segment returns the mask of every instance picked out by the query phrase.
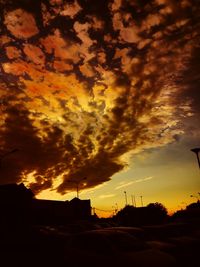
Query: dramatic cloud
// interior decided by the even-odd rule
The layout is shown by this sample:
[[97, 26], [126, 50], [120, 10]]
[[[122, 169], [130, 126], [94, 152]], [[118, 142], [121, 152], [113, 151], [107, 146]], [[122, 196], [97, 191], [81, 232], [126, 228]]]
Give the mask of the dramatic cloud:
[[[113, 175], [127, 167], [127, 155], [132, 155], [146, 149], [159, 147], [175, 141], [186, 130], [182, 122], [188, 117], [199, 111], [198, 100], [194, 100], [199, 94], [195, 84], [199, 84], [199, 23], [199, 15], [200, 9], [197, 0], [188, 1], [162, 0], [143, 1], [115, 0], [90, 1], [82, 0], [40, 0], [0, 1], [1, 18], [0, 23], [0, 47], [1, 51], [0, 64], [0, 123], [1, 183], [24, 181], [36, 193], [49, 188], [62, 194], [75, 188], [78, 184], [80, 188], [89, 188], [110, 180]], [[14, 149], [19, 149], [14, 153], [5, 155]]]
[[5, 12], [5, 17], [4, 15], [5, 20], [4, 21], [7, 28], [15, 37], [24, 39], [29, 38], [38, 33], [38, 30], [33, 15], [29, 13], [22, 9], [16, 9], [16, 10], [8, 12]]

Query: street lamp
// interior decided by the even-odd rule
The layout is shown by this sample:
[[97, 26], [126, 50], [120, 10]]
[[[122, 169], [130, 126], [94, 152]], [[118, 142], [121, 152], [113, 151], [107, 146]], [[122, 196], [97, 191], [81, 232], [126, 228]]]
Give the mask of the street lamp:
[[141, 205], [143, 208], [143, 196], [140, 196], [141, 200]]
[[125, 203], [126, 205], [124, 206], [127, 206], [127, 195], [126, 191], [124, 191], [125, 197]]
[[197, 158], [199, 169], [200, 167], [200, 161], [199, 156], [200, 148], [195, 148], [190, 150], [195, 153]]
[[76, 188], [77, 198], [79, 198], [79, 185], [80, 185], [82, 181], [88, 179], [85, 177], [79, 181], [70, 181], [70, 180], [67, 182], [76, 184]]
[[118, 210], [118, 205], [119, 204], [115, 203], [116, 209], [117, 212]]

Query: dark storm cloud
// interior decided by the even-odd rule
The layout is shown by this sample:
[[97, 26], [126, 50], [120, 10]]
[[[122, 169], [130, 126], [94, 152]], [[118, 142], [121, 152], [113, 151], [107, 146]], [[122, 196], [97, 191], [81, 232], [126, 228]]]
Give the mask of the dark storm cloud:
[[29, 112], [18, 106], [6, 109], [7, 114], [5, 119], [4, 128], [1, 132], [1, 147], [4, 152], [12, 148], [20, 150], [12, 155], [7, 157], [2, 161], [1, 172], [1, 183], [15, 182], [19, 182], [23, 177], [23, 172], [25, 175], [31, 172], [35, 171], [41, 175], [48, 175], [48, 180], [44, 182], [44, 178], [40, 187], [45, 188], [46, 184], [51, 185], [51, 178], [53, 174], [50, 170], [52, 166], [56, 165], [56, 163], [61, 161], [59, 147], [59, 143], [61, 132], [60, 130], [55, 128], [47, 131], [47, 136], [44, 141], [37, 134], [37, 130], [32, 124], [33, 120], [29, 119]]
[[25, 181], [37, 193], [46, 189], [54, 189], [61, 193], [74, 189], [74, 185], [86, 177], [87, 188], [110, 180], [112, 175], [122, 170], [128, 164], [125, 155], [137, 153], [142, 150], [165, 145], [176, 140], [185, 131], [181, 124], [181, 120], [190, 116], [192, 112], [199, 112], [199, 94], [197, 89], [199, 82], [199, 11], [198, 1], [186, 1], [161, 0], [147, 1], [109, 0], [99, 1], [77, 0], [73, 1], [56, 0], [22, 1], [0, 1], [1, 18], [0, 23], [1, 74], [0, 78], [1, 118], [0, 140], [2, 153], [14, 148], [19, 148], [18, 152], [11, 155], [1, 162], [1, 183]]

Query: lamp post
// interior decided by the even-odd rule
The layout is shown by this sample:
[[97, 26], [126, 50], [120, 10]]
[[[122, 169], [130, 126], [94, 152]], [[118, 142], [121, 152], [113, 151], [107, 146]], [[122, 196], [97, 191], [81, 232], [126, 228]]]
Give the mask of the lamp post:
[[116, 213], [118, 210], [118, 205], [119, 204], [115, 203], [116, 209]]
[[88, 179], [85, 177], [79, 181], [70, 181], [70, 180], [67, 182], [76, 184], [76, 188], [77, 198], [79, 198], [79, 185], [80, 185], [82, 181]]
[[197, 158], [199, 169], [200, 167], [200, 161], [199, 156], [200, 148], [195, 148], [190, 150], [195, 153]]
[[141, 205], [143, 208], [143, 196], [140, 196], [141, 200]]
[[125, 197], [125, 206], [127, 206], [127, 195], [126, 191], [124, 191]]
[[85, 177], [80, 181], [76, 181], [76, 186], [77, 198], [79, 198], [79, 186], [83, 180], [86, 180], [86, 177]]
[[134, 206], [133, 199], [133, 195], [131, 195], [132, 206]]

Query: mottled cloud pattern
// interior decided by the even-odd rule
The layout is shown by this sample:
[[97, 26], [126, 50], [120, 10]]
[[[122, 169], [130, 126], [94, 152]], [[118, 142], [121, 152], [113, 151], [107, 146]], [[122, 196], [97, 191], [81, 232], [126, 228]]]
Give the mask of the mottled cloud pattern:
[[[14, 182], [24, 182], [31, 187], [36, 194], [46, 189], [51, 189], [63, 194], [73, 189], [74, 185], [86, 177], [86, 189], [110, 180], [113, 175], [127, 166], [127, 157], [145, 149], [162, 146], [175, 141], [179, 135], [184, 133], [183, 119], [193, 114], [192, 100], [197, 92], [193, 83], [199, 79], [199, 74], [192, 68], [198, 64], [194, 55], [199, 55], [199, 21], [200, 8], [196, 0], [154, 0], [150, 1], [142, 0], [101, 0], [97, 1], [87, 0], [32, 0], [10, 1], [0, 1], [0, 47], [1, 51], [0, 62], [0, 113], [0, 149], [1, 155], [15, 148], [20, 150], [1, 159], [1, 183]], [[185, 84], [184, 79], [186, 72], [190, 74]]]

